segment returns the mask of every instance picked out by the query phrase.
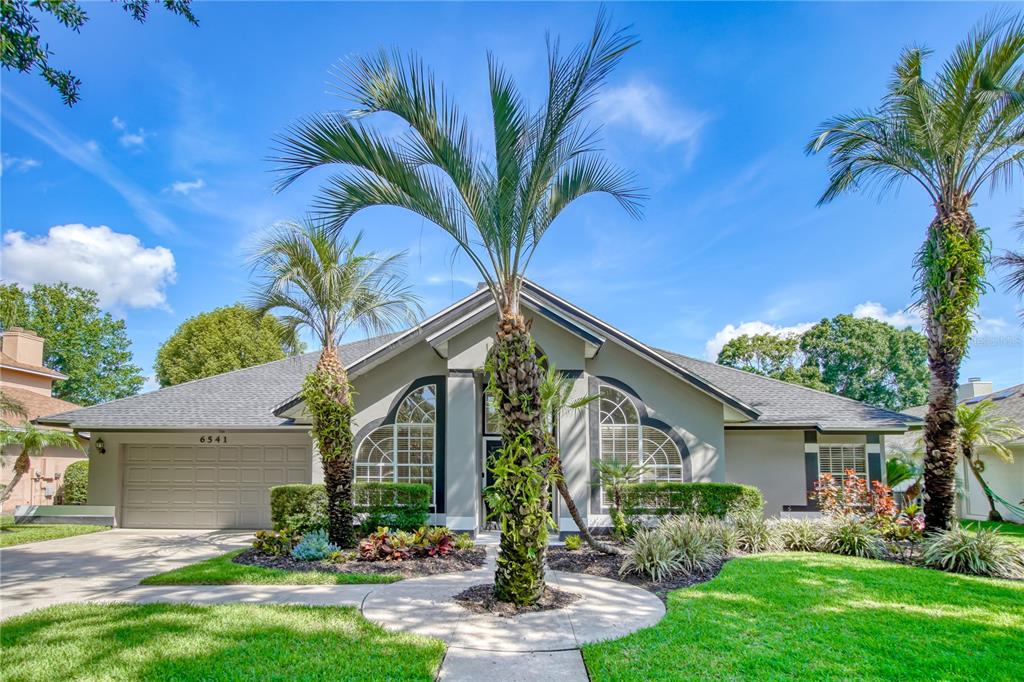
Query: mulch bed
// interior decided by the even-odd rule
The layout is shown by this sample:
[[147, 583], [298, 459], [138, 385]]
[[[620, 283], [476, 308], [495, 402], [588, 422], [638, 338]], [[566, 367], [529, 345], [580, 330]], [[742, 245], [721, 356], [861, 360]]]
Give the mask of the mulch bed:
[[454, 551], [444, 556], [427, 557], [404, 560], [400, 562], [390, 561], [368, 561], [352, 560], [341, 562], [319, 561], [301, 561], [289, 556], [276, 556], [264, 554], [253, 549], [246, 550], [233, 559], [235, 563], [300, 572], [317, 571], [325, 572], [398, 575], [407, 578], [419, 577], [445, 573], [467, 571], [482, 567], [485, 563], [486, 551], [481, 546], [471, 549]]
[[486, 613], [502, 617], [512, 617], [520, 614], [552, 610], [566, 607], [582, 598], [578, 594], [546, 586], [544, 592], [539, 601], [531, 605], [522, 606], [498, 601], [495, 597], [493, 583], [474, 585], [453, 597], [456, 603], [474, 613]]
[[647, 577], [631, 573], [620, 576], [619, 569], [623, 560], [622, 556], [601, 553], [586, 546], [578, 550], [570, 551], [561, 546], [552, 546], [547, 549], [547, 567], [552, 570], [579, 573], [621, 581], [646, 589], [665, 601], [668, 593], [676, 589], [705, 582], [713, 578], [720, 572], [722, 563], [710, 571], [676, 575], [659, 582], [654, 582]]

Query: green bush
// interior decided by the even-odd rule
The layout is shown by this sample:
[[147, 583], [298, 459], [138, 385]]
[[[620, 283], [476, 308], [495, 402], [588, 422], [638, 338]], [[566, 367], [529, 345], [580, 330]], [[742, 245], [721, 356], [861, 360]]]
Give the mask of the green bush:
[[719, 534], [716, 521], [704, 517], [692, 516], [674, 516], [665, 519], [655, 531], [665, 537], [676, 550], [681, 570], [688, 573], [708, 571], [722, 562], [724, 553], [723, 543]]
[[855, 517], [843, 517], [829, 521], [825, 526], [825, 530], [822, 542], [822, 550], [832, 553], [867, 558], [879, 558], [883, 555], [884, 544], [878, 532], [867, 523]]
[[1016, 579], [1024, 578], [1024, 551], [1020, 546], [996, 531], [982, 528], [973, 534], [956, 525], [951, 529], [926, 536], [922, 553], [922, 563], [926, 566], [951, 572]]
[[88, 489], [88, 460], [80, 460], [72, 463], [66, 468], [63, 477], [63, 503], [70, 505], [79, 505], [87, 503]]
[[569, 551], [576, 551], [581, 549], [582, 545], [582, 538], [578, 535], [567, 535], [564, 541], [564, 548]]
[[810, 552], [819, 551], [823, 545], [827, 522], [808, 519], [787, 518], [776, 521], [773, 525], [780, 546], [783, 550]]
[[656, 583], [682, 570], [683, 565], [678, 551], [665, 535], [655, 530], [640, 528], [627, 545], [625, 557], [620, 567], [620, 575], [632, 573], [648, 577]]
[[757, 553], [774, 551], [779, 548], [779, 541], [774, 528], [760, 513], [745, 512], [732, 517], [733, 524], [736, 530], [736, 545], [738, 550], [747, 553]]
[[[432, 488], [426, 484], [380, 483], [358, 483], [354, 485], [355, 513], [366, 515], [362, 525], [363, 533], [385, 525], [391, 529], [415, 530], [427, 523]], [[323, 484], [290, 484], [271, 488], [271, 519], [275, 530], [289, 528], [300, 533], [304, 533], [326, 528], [326, 494]]]
[[731, 514], [761, 514], [764, 506], [763, 496], [757, 487], [731, 483], [686, 483], [650, 482], [624, 485], [623, 500], [624, 512], [633, 524], [641, 516], [689, 515], [723, 518]]

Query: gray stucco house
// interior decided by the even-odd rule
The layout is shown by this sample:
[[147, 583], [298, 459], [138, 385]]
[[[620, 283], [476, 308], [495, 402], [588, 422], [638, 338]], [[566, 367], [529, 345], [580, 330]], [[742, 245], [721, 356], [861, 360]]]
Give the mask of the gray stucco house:
[[[755, 485], [765, 493], [767, 514], [814, 509], [808, 493], [821, 471], [841, 476], [848, 467], [877, 481], [884, 477], [885, 436], [904, 433], [917, 418], [650, 347], [533, 283], [524, 284], [523, 304], [543, 355], [575, 380], [575, 395], [598, 394], [600, 399], [560, 419], [559, 434], [568, 487], [592, 526], [610, 525], [605, 504], [591, 482], [591, 461], [602, 457], [645, 462], [650, 480], [739, 482]], [[269, 526], [268, 488], [282, 483], [319, 481], [322, 477], [299, 392], [303, 378], [317, 362], [318, 353], [309, 353], [39, 420], [91, 433], [89, 503], [115, 506], [119, 525], [127, 527], [255, 528]], [[341, 352], [356, 390], [356, 473], [358, 480], [427, 482], [433, 486], [433, 521], [464, 531], [476, 531], [484, 520], [485, 456], [499, 442], [490, 425], [482, 369], [497, 315], [488, 291], [478, 290], [407, 331], [344, 345]], [[576, 530], [566, 511], [556, 510], [562, 532]]]

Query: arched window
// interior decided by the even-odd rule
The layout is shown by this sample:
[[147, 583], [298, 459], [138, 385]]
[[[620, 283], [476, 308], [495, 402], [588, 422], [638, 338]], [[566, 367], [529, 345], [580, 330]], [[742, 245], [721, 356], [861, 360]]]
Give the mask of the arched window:
[[[678, 446], [664, 431], [654, 426], [642, 425], [636, 406], [625, 393], [610, 386], [601, 386], [599, 393], [600, 447], [599, 451], [602, 461], [613, 461], [643, 466], [642, 481], [683, 481], [683, 463]], [[601, 493], [602, 507], [608, 504], [604, 489]]]
[[394, 423], [381, 426], [370, 432], [359, 445], [355, 461], [355, 480], [359, 482], [427, 483], [433, 490], [436, 443], [437, 399], [436, 388], [433, 384], [418, 388], [407, 395], [396, 410]]

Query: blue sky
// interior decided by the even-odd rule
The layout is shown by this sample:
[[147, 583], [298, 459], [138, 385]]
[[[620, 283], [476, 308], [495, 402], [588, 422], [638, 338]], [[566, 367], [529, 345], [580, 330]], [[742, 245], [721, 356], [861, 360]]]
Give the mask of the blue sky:
[[[2, 92], [2, 212], [4, 279], [25, 282], [64, 279], [99, 289], [108, 310], [126, 318], [137, 362], [149, 373], [158, 345], [188, 316], [244, 298], [249, 290], [245, 251], [268, 224], [302, 215], [323, 175], [306, 178], [279, 195], [272, 192], [272, 136], [303, 114], [347, 107], [332, 91], [331, 67], [346, 56], [394, 46], [416, 50], [446, 83], [483, 139], [487, 128], [486, 51], [492, 50], [539, 103], [545, 76], [545, 31], [571, 45], [590, 33], [596, 4], [376, 4], [235, 2], [198, 4], [199, 29], [157, 8], [141, 27], [109, 3], [88, 3], [90, 21], [78, 36], [44, 21], [55, 64], [71, 66], [83, 83], [81, 103], [69, 110], [38, 77], [4, 72]], [[596, 112], [604, 122], [607, 155], [635, 172], [650, 195], [642, 221], [633, 221], [603, 196], [585, 201], [567, 211], [546, 238], [529, 273], [534, 280], [650, 344], [703, 358], [738, 331], [795, 327], [845, 312], [913, 322], [904, 308], [913, 300], [912, 259], [932, 214], [924, 195], [909, 185], [896, 197], [848, 196], [820, 209], [815, 204], [825, 184], [824, 158], [805, 158], [802, 147], [823, 118], [876, 104], [901, 46], [920, 42], [934, 49], [933, 66], [993, 6], [980, 4], [656, 4], [609, 5], [617, 23], [631, 23], [642, 41], [613, 76]], [[472, 290], [478, 278], [439, 229], [399, 210], [374, 209], [356, 217], [346, 229], [363, 230], [369, 248], [409, 251], [409, 275], [431, 312]], [[1001, 386], [1024, 382], [1024, 339], [1016, 299], [1002, 292], [996, 275], [982, 302], [980, 327], [962, 376], [979, 375]], [[975, 217], [989, 229], [996, 250], [1015, 246], [1011, 224], [1024, 195], [1024, 181], [1012, 191], [980, 195]]]

